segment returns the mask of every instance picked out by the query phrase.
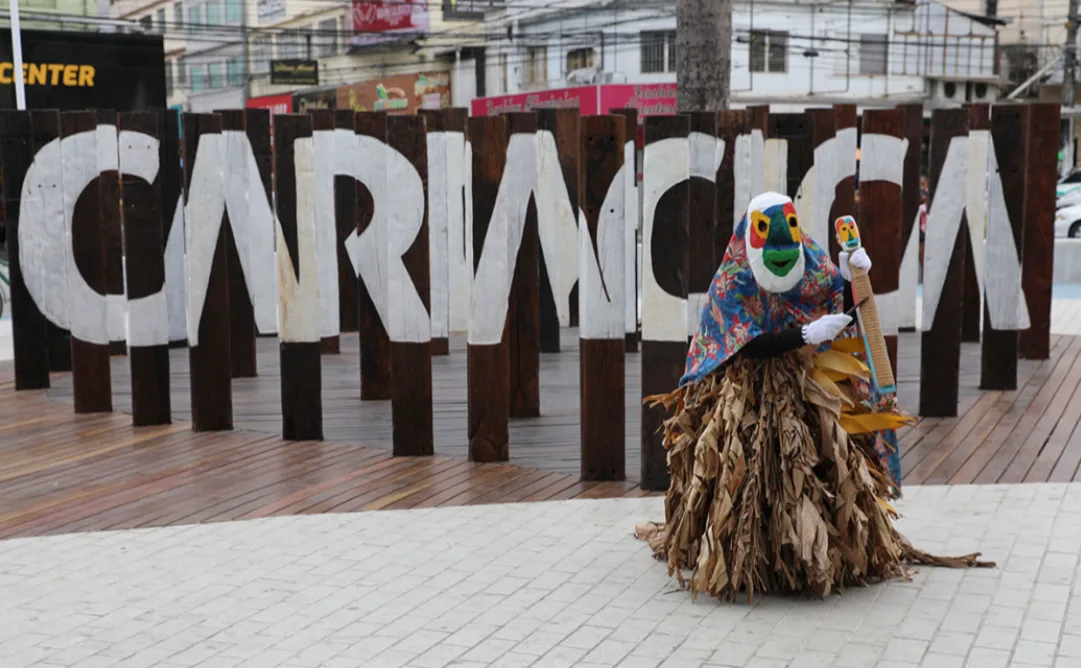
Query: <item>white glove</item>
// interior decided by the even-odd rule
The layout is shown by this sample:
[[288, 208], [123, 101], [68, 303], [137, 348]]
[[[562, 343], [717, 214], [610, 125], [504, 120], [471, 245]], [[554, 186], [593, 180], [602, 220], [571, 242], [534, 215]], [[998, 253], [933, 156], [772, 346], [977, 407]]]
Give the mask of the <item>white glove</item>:
[[802, 326], [803, 339], [806, 344], [818, 345], [832, 340], [850, 324], [852, 320], [850, 316], [843, 314], [832, 314], [823, 316], [807, 325]]
[[865, 272], [869, 272], [872, 265], [871, 261], [864, 248], [860, 248], [850, 255], [848, 252], [844, 251], [839, 252], [838, 259], [838, 267], [842, 276], [846, 281], [851, 282], [851, 277], [850, 266], [861, 270]]

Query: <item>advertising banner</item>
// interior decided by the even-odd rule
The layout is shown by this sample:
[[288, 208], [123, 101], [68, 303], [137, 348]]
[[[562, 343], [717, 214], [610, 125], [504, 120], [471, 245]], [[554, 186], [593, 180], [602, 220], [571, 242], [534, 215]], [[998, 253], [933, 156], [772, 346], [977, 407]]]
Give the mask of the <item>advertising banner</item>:
[[342, 86], [337, 89], [337, 108], [358, 111], [382, 111], [405, 114], [415, 113], [416, 109], [436, 109], [449, 107], [451, 103], [450, 94], [450, 76], [448, 72], [424, 72], [414, 74], [396, 75], [360, 83]]
[[353, 0], [353, 33], [421, 32], [427, 34], [429, 27], [428, 0]]
[[641, 116], [676, 114], [676, 85], [672, 83], [657, 84], [607, 84], [545, 90], [518, 94], [473, 99], [471, 106], [471, 116], [494, 115], [508, 112], [525, 111], [548, 108], [578, 108], [580, 115], [606, 114], [616, 108], [636, 108]]
[[285, 94], [265, 96], [248, 99], [246, 106], [249, 108], [260, 108], [270, 110], [271, 116], [278, 114], [287, 114], [293, 112], [293, 94], [287, 93]]
[[288, 85], [315, 86], [319, 85], [318, 60], [292, 60], [270, 60], [270, 83], [277, 85]]

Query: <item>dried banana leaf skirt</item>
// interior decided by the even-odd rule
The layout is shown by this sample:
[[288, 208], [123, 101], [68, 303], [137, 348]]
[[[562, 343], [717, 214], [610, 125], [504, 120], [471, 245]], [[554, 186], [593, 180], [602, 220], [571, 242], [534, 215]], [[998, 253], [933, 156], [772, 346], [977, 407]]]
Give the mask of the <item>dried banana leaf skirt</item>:
[[993, 566], [977, 560], [978, 553], [957, 558], [937, 558], [914, 549], [892, 525], [897, 513], [888, 501], [893, 497], [891, 481], [881, 464], [872, 432], [912, 421], [900, 411], [861, 404], [855, 395], [867, 368], [847, 351], [834, 349], [812, 354], [807, 349], [764, 361], [737, 356], [700, 381], [652, 401], [675, 409], [664, 428], [672, 481], [665, 500], [666, 524], [650, 523], [637, 526], [636, 535], [649, 542], [656, 557], [667, 562], [669, 571], [694, 594], [705, 593], [727, 600], [743, 593], [751, 600], [756, 593], [793, 594], [820, 597], [849, 586], [906, 576], [906, 564], [929, 564], [956, 567]]

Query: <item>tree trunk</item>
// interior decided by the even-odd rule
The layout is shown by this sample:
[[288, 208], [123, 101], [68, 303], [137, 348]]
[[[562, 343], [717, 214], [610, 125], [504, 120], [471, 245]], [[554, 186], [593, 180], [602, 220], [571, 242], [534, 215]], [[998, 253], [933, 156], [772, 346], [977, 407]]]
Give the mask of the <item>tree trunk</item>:
[[727, 108], [730, 84], [732, 32], [732, 0], [677, 0], [677, 33], [676, 38], [678, 111], [717, 111]]

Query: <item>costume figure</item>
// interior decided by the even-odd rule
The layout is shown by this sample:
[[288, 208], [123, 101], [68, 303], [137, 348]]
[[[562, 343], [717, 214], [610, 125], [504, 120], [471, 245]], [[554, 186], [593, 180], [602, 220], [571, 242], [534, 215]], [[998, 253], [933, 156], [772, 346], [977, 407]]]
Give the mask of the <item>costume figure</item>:
[[[888, 502], [897, 490], [875, 451], [876, 435], [913, 421], [891, 403], [876, 405], [869, 368], [855, 355], [866, 351], [843, 311], [843, 288], [852, 266], [866, 272], [871, 262], [862, 248], [839, 256], [839, 268], [801, 228], [791, 199], [770, 191], [754, 198], [736, 229], [714, 279], [678, 390], [646, 400], [674, 410], [663, 428], [671, 479], [665, 502], [666, 524], [646, 523], [635, 529], [683, 586], [727, 600], [744, 593], [797, 593], [819, 597], [853, 584], [904, 576], [906, 562], [961, 567], [992, 565], [976, 561], [977, 554], [956, 558], [933, 557], [913, 548], [892, 526], [897, 513]], [[693, 570], [688, 584], [681, 570]]]

